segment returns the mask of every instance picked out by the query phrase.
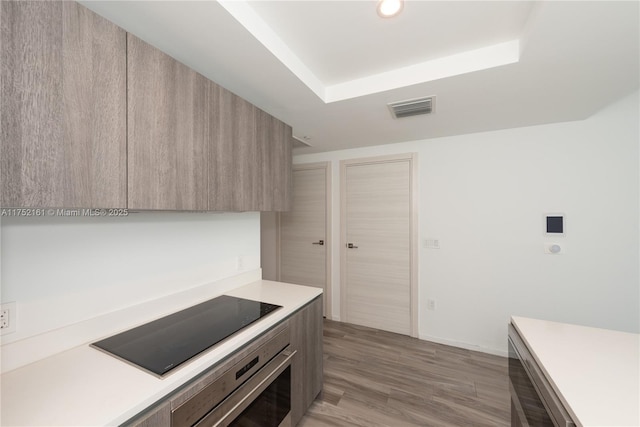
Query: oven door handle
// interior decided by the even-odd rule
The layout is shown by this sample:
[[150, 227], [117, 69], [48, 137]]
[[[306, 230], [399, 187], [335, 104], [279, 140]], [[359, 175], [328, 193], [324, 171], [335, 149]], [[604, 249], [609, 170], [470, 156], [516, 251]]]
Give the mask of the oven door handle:
[[[221, 427], [226, 426], [240, 414], [291, 364], [291, 361], [297, 352], [295, 350], [291, 352], [285, 351], [279, 354], [233, 393], [199, 422], [194, 425], [194, 427]], [[222, 416], [219, 411], [227, 411]]]

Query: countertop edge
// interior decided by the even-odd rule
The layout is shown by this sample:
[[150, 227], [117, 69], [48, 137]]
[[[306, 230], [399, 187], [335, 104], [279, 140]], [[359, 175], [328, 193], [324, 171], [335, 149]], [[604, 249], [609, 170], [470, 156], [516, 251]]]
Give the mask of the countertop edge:
[[[153, 406], [160, 400], [172, 394], [221, 362], [250, 342], [278, 325], [308, 304], [322, 295], [323, 289], [264, 280], [260, 280], [209, 296], [213, 298], [222, 294], [257, 300], [282, 305], [283, 309], [277, 310], [268, 316], [240, 331], [220, 344], [215, 346], [166, 377], [161, 379], [89, 346], [89, 342], [5, 373], [0, 377], [2, 390], [1, 425], [118, 425], [133, 420]], [[31, 404], [34, 400], [42, 403], [39, 414]]]
[[[606, 337], [619, 344], [621, 350], [632, 350], [629, 367], [615, 366], [617, 370], [627, 368], [637, 370], [640, 363], [638, 344], [640, 340], [640, 334], [529, 318], [518, 316], [511, 316], [511, 323], [517, 331], [556, 394], [578, 427], [585, 426], [618, 425], [622, 426], [639, 425], [640, 419], [640, 407], [632, 407], [624, 411], [625, 416], [606, 418], [608, 422], [603, 422], [603, 413], [596, 410], [601, 407], [602, 396], [598, 396], [597, 390], [604, 390], [608, 397], [615, 400], [616, 385], [599, 384], [595, 387], [568, 387], [573, 377], [584, 377], [584, 373], [590, 371], [594, 375], [593, 366], [599, 366], [598, 362], [605, 360], [608, 354], [617, 353], [602, 345], [600, 338]], [[635, 377], [635, 383], [631, 372], [626, 388], [634, 388], [637, 395], [640, 380]], [[576, 358], [573, 350], [580, 347], [592, 348], [592, 355], [579, 351], [580, 357]], [[610, 379], [606, 374], [611, 366], [600, 363], [602, 374], [598, 377]], [[611, 381], [616, 381], [620, 376], [611, 375]]]

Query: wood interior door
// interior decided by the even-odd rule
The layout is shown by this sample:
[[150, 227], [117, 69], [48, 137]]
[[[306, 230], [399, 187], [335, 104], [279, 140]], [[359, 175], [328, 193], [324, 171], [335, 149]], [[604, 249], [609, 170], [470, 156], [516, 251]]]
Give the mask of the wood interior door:
[[293, 176], [293, 187], [292, 210], [280, 213], [280, 257], [279, 281], [322, 288], [324, 292], [324, 316], [330, 311], [329, 305], [328, 266], [329, 255], [328, 234], [328, 206], [327, 197], [329, 193], [329, 187], [328, 176], [329, 172], [328, 163], [316, 163], [304, 165], [294, 165]]
[[412, 336], [416, 336], [415, 295], [412, 262], [414, 251], [414, 208], [412, 155], [404, 157], [387, 157], [379, 159], [346, 161], [342, 163], [342, 222], [343, 226], [342, 267], [342, 318], [347, 322]]

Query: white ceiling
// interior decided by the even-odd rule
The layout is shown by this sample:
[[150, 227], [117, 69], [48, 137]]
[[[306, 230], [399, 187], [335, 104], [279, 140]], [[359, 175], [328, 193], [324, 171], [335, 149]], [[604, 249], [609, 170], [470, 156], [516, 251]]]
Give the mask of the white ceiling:
[[260, 1], [248, 3], [268, 25], [273, 29], [300, 60], [325, 84], [331, 85], [419, 63], [513, 40], [519, 38], [533, 2], [424, 2], [414, 1], [407, 4], [405, 12], [394, 19], [380, 19], [375, 10], [375, 1]]
[[[586, 118], [608, 104], [639, 88], [640, 24], [640, 2], [590, 1], [407, 1], [400, 16], [388, 20], [377, 17], [375, 1], [113, 1], [81, 1], [90, 8], [216, 82], [293, 126], [294, 135], [312, 147], [296, 149], [297, 154], [416, 140]], [[436, 113], [396, 120], [390, 117], [387, 103], [429, 95], [436, 95]]]

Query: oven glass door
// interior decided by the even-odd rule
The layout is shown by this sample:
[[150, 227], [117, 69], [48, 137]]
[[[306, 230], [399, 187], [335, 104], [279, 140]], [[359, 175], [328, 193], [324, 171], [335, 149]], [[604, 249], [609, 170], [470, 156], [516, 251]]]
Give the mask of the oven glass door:
[[526, 371], [519, 356], [510, 339], [508, 340], [509, 358], [509, 367], [508, 367], [511, 390], [512, 427], [524, 426], [554, 427], [554, 424], [549, 416], [545, 407]]
[[291, 385], [291, 367], [289, 366], [236, 418], [228, 426], [239, 427], [277, 427], [290, 425]]

